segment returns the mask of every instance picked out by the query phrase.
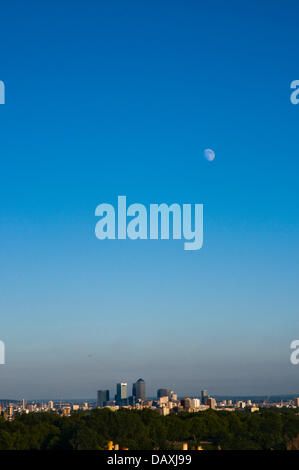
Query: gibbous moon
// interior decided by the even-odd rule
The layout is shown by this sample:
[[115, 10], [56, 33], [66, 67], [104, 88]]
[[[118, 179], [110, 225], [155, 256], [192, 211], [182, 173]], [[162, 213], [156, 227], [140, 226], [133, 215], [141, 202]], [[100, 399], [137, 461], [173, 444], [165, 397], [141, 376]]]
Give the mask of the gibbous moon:
[[207, 160], [209, 161], [213, 161], [215, 158], [215, 152], [211, 149], [205, 149], [204, 151], [204, 155]]

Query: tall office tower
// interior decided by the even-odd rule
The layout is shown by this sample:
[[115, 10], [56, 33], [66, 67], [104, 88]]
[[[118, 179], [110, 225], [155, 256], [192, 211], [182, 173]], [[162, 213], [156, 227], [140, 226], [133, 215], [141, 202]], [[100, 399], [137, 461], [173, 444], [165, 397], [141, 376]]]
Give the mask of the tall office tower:
[[158, 389], [157, 392], [157, 398], [159, 399], [163, 397], [169, 397], [170, 399], [170, 392], [172, 392], [168, 389]]
[[137, 398], [136, 399], [136, 400], [141, 399], [139, 400], [145, 401], [146, 399], [146, 394], [145, 381], [141, 378], [139, 379], [138, 379], [136, 383], [133, 384], [132, 393], [133, 397]]
[[207, 390], [202, 390], [201, 393], [201, 400], [202, 404], [204, 404], [205, 406], [207, 398], [209, 397], [208, 392]]
[[127, 383], [119, 383], [117, 384], [116, 403], [119, 405], [125, 404], [125, 403], [127, 399]]
[[105, 405], [109, 400], [109, 390], [99, 390], [97, 393], [97, 406], [101, 406], [99, 407], [105, 406]]

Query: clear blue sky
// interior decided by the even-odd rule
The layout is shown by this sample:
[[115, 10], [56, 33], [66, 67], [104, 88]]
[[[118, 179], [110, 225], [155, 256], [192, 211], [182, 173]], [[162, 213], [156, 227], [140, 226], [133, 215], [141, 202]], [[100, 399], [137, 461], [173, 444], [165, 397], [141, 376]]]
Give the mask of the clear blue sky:
[[[298, 233], [299, 107], [290, 103], [290, 82], [299, 78], [298, 47], [298, 1], [283, 1], [111, 1], [84, 1], [2, 2], [0, 9], [0, 79], [6, 84], [6, 104], [0, 106], [0, 211], [1, 309], [0, 338], [6, 342], [7, 364], [0, 367], [0, 398], [92, 397], [100, 387], [114, 391], [116, 381], [145, 378], [150, 395], [159, 387], [172, 387], [180, 394], [197, 395], [202, 387], [214, 394], [252, 394], [299, 393], [299, 367], [290, 365], [290, 342], [299, 337], [298, 304]], [[204, 203], [204, 247], [198, 252], [183, 251], [183, 241], [98, 241], [94, 235], [96, 205], [106, 201], [115, 204], [118, 195], [127, 195], [129, 203]], [[215, 162], [207, 162], [201, 154], [206, 147], [216, 150]]]

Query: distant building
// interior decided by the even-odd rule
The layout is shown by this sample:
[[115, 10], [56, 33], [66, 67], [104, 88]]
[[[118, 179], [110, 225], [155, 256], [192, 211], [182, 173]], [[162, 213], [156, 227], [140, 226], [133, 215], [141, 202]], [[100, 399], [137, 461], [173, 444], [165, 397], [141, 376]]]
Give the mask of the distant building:
[[117, 384], [116, 403], [118, 405], [126, 405], [128, 401], [127, 394], [127, 383], [119, 383]]
[[209, 397], [208, 392], [207, 390], [202, 390], [201, 393], [201, 400], [202, 404], [207, 404], [206, 401], [208, 397]]
[[70, 406], [66, 406], [62, 408], [62, 412], [63, 416], [70, 416], [71, 414], [71, 408]]
[[[135, 406], [136, 404], [136, 398], [133, 394], [132, 396], [128, 397], [128, 404], [131, 406]], [[133, 392], [134, 390], [134, 383], [133, 385]]]
[[146, 399], [146, 392], [145, 381], [141, 378], [137, 380], [137, 382], [133, 384], [132, 394], [135, 399], [145, 401]]
[[159, 399], [163, 397], [167, 397], [170, 398], [170, 392], [172, 392], [168, 389], [158, 389], [157, 392], [157, 398]]
[[51, 399], [48, 403], [48, 407], [50, 411], [51, 409], [51, 411], [55, 409], [54, 407], [54, 403]]
[[237, 407], [241, 408], [245, 408], [246, 406], [246, 402], [239, 400], [241, 401], [239, 401], [236, 403]]
[[163, 396], [159, 398], [158, 401], [159, 404], [165, 404], [169, 402], [169, 397], [167, 396]]
[[158, 412], [162, 415], [164, 416], [169, 414], [170, 412], [169, 408], [165, 407], [161, 407], [163, 408], [158, 408]]
[[101, 406], [99, 407], [105, 406], [108, 401], [109, 403], [110, 397], [109, 390], [99, 390], [97, 393], [97, 406]]
[[106, 407], [108, 408], [112, 411], [116, 411], [119, 410], [119, 406], [117, 405], [110, 405]]
[[217, 405], [216, 399], [211, 397], [207, 397], [209, 398], [206, 398], [206, 405], [208, 405], [211, 409], [215, 409]]
[[295, 397], [297, 398], [294, 398], [294, 403], [296, 407], [299, 407], [299, 397]]
[[197, 398], [193, 398], [192, 400], [191, 398], [191, 405], [192, 407], [199, 408], [201, 403], [200, 401], [201, 400]]
[[180, 404], [181, 402], [181, 405], [184, 409], [185, 411], [189, 411], [191, 407], [191, 399], [189, 398], [183, 398], [185, 399], [181, 399]]
[[259, 407], [253, 406], [252, 406], [250, 410], [252, 412], [254, 412], [259, 411]]

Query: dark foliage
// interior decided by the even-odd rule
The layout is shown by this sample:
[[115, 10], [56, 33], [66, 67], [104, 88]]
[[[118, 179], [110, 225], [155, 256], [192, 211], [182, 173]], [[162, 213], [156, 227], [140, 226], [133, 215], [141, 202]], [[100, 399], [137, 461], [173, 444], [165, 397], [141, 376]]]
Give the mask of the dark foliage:
[[45, 449], [84, 450], [99, 450], [106, 449], [109, 439], [132, 450], [161, 449], [165, 450], [177, 447], [183, 442], [189, 442], [191, 446], [199, 445], [201, 441], [210, 442], [210, 448], [233, 449], [285, 449], [288, 442], [299, 434], [299, 416], [296, 410], [281, 409], [265, 410], [253, 413], [242, 411], [229, 412], [223, 411], [207, 411], [196, 413], [181, 413], [177, 415], [161, 416], [152, 410], [146, 409], [139, 411], [122, 409], [116, 412], [112, 412], [108, 409], [97, 409], [90, 412], [78, 412], [69, 417], [62, 417], [53, 413], [34, 413], [18, 416], [15, 420], [10, 422], [0, 419], [0, 450], [41, 450]]

